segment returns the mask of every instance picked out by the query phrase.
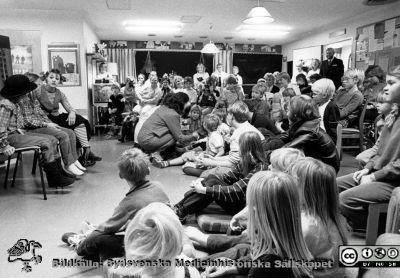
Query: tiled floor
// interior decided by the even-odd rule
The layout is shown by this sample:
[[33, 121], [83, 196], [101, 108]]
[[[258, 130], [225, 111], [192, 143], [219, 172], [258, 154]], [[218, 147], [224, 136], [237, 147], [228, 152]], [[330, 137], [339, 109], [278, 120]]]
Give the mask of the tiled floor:
[[[87, 220], [93, 223], [98, 223], [109, 217], [112, 213], [114, 208], [128, 190], [128, 186], [118, 176], [115, 162], [123, 150], [129, 148], [131, 144], [120, 144], [113, 140], [106, 141], [97, 139], [93, 143], [95, 152], [103, 157], [103, 161], [90, 168], [88, 173], [67, 190], [48, 190], [48, 200], [44, 201], [41, 192], [39, 175], [34, 176], [30, 175], [30, 155], [24, 155], [25, 166], [19, 169], [15, 188], [2, 189], [5, 167], [0, 168], [0, 179], [1, 183], [0, 196], [0, 277], [90, 277], [103, 277], [102, 270], [85, 267], [59, 268], [52, 267], [52, 261], [56, 258], [63, 258], [70, 259], [75, 258], [75, 253], [67, 248], [59, 239], [64, 232], [80, 230], [82, 221]], [[151, 166], [151, 179], [160, 181], [172, 202], [178, 202], [194, 177], [184, 176], [179, 166], [161, 170]], [[21, 271], [22, 261], [7, 263], [7, 251], [21, 238], [38, 241], [43, 247], [37, 251], [42, 257], [42, 262], [36, 266], [31, 261], [32, 271], [28, 274]], [[347, 173], [351, 171], [355, 164], [350, 158], [345, 157], [343, 163], [343, 171]], [[365, 240], [352, 237], [350, 243], [362, 244]], [[349, 272], [349, 277], [355, 277], [356, 270]]]

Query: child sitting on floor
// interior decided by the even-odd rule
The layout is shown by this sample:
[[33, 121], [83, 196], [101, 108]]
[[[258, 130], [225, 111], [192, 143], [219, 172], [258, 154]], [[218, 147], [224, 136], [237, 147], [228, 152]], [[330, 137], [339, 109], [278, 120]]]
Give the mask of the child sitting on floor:
[[216, 104], [216, 98], [212, 91], [211, 92], [210, 86], [206, 85], [205, 86], [200, 92], [197, 102], [197, 104], [201, 107], [203, 115], [206, 114], [210, 113], [215, 106]]
[[[244, 100], [244, 101], [248, 106], [250, 111], [253, 112], [261, 114], [269, 114], [271, 109], [270, 108], [269, 102], [266, 100], [264, 100], [264, 96], [266, 89], [266, 87], [262, 84], [257, 84], [252, 87], [252, 99], [248, 100]], [[272, 99], [271, 97], [271, 101], [272, 103]]]
[[[163, 161], [153, 160], [153, 165], [159, 168], [163, 168], [171, 166], [181, 165], [187, 162], [194, 162], [197, 156], [220, 156], [224, 155], [224, 140], [221, 134], [220, 135], [217, 131], [220, 121], [217, 115], [209, 114], [205, 116], [203, 124], [204, 129], [207, 131], [208, 135], [206, 139], [206, 150], [203, 154], [201, 148], [195, 148], [194, 150], [186, 152], [180, 157], [167, 161]], [[185, 164], [184, 167], [195, 167], [196, 169], [196, 164], [192, 163], [188, 164]]]
[[115, 274], [119, 274], [119, 277], [138, 277], [145, 278], [149, 277], [180, 278], [192, 277], [193, 278], [200, 278], [200, 274], [194, 267], [186, 266], [181, 267], [175, 265], [176, 260], [190, 260], [184, 253], [185, 247], [185, 237], [182, 226], [173, 211], [165, 204], [154, 202], [139, 211], [127, 227], [124, 242], [126, 259], [139, 262], [146, 261], [157, 261], [161, 260], [171, 262], [170, 266], [155, 265], [151, 266], [146, 265], [140, 266], [119, 267], [114, 270], [110, 270]]
[[283, 97], [279, 98], [279, 93], [275, 94], [274, 97], [272, 107], [271, 116], [274, 121], [277, 128], [280, 132], [283, 132], [289, 129], [289, 125], [288, 116], [287, 114], [289, 110], [290, 99], [297, 95], [296, 94], [295, 91], [291, 88], [287, 88], [282, 92], [282, 96]]
[[225, 151], [228, 151], [227, 146], [229, 147], [231, 132], [231, 128], [227, 125], [226, 120], [227, 114], [227, 110], [224, 108], [220, 108], [222, 109], [215, 109], [213, 113], [214, 114], [218, 116], [220, 120], [220, 123], [217, 129], [217, 132], [221, 134], [224, 139], [225, 145]]
[[194, 85], [192, 77], [188, 76], [187, 75], [184, 79], [184, 93], [186, 93], [189, 97], [190, 101], [192, 105], [197, 103], [197, 99], [198, 95], [196, 90], [194, 89]]
[[202, 113], [201, 109], [199, 105], [192, 105], [190, 109], [189, 116], [189, 118], [181, 118], [181, 129], [183, 134], [186, 135], [191, 134], [196, 131], [200, 130], [202, 126], [202, 116], [201, 118]]
[[124, 251], [123, 244], [124, 236], [116, 234], [124, 231], [128, 223], [136, 214], [140, 209], [153, 202], [169, 203], [169, 199], [159, 185], [146, 179], [150, 172], [146, 158], [143, 152], [140, 149], [134, 148], [123, 152], [118, 162], [119, 174], [120, 178], [126, 180], [130, 188], [128, 192], [116, 208], [112, 216], [107, 220], [101, 224], [93, 231], [89, 234], [87, 233], [83, 234], [67, 233], [62, 236], [62, 241], [76, 248], [77, 254], [85, 258], [97, 261], [115, 257], [120, 257], [124, 255]]

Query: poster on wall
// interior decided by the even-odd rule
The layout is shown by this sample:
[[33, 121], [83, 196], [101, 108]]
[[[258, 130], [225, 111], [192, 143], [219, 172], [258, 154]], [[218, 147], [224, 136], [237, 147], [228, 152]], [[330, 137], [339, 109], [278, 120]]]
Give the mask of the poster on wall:
[[23, 74], [27, 72], [33, 72], [32, 48], [32, 46], [30, 45], [19, 45], [17, 46], [11, 46], [11, 55], [13, 74]]
[[49, 69], [58, 69], [66, 80], [59, 86], [80, 86], [81, 84], [80, 76], [79, 53], [79, 45], [75, 44], [71, 45], [65, 44], [60, 44], [56, 45], [49, 45], [48, 48]]

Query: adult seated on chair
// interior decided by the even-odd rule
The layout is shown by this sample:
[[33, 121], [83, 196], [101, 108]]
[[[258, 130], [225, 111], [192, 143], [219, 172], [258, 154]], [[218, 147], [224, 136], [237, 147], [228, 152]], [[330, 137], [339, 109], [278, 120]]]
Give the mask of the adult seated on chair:
[[188, 167], [183, 170], [188, 175], [207, 177], [210, 174], [218, 176], [231, 170], [236, 167], [240, 160], [239, 147], [239, 139], [242, 134], [248, 132], [253, 131], [257, 133], [262, 141], [266, 139], [265, 138], [262, 133], [248, 122], [248, 115], [249, 111], [247, 106], [244, 102], [238, 101], [228, 108], [228, 114], [226, 120], [227, 124], [234, 129], [234, 130], [230, 138], [230, 150], [228, 155], [219, 157], [199, 158], [198, 164], [212, 169], [204, 171], [205, 170]]
[[364, 73], [359, 70], [355, 69], [348, 69], [344, 74], [342, 78], [342, 86], [338, 89], [334, 98], [334, 102], [338, 107], [340, 111], [340, 117], [341, 123], [343, 127], [350, 127], [354, 122], [358, 115], [358, 112], [363, 101], [363, 94], [359, 91], [358, 86], [361, 86], [364, 78]]
[[339, 196], [340, 200], [342, 213], [349, 221], [354, 229], [365, 229], [368, 215], [368, 205], [374, 203], [381, 203], [388, 202], [395, 187], [399, 186], [400, 174], [400, 121], [398, 104], [400, 106], [400, 66], [396, 66], [390, 70], [386, 78], [387, 85], [383, 88], [386, 96], [386, 101], [396, 106], [386, 118], [386, 123], [382, 131], [378, 148], [376, 155], [372, 157], [363, 169], [354, 173], [338, 178], [337, 183], [341, 192]]
[[331, 138], [320, 126], [320, 118], [317, 106], [309, 96], [306, 95], [294, 96], [290, 101], [288, 116], [290, 126], [288, 131], [282, 134], [268, 140], [264, 145], [264, 149], [268, 152], [281, 146], [302, 149], [305, 155], [319, 160], [331, 166], [338, 172], [340, 167], [340, 161], [337, 153], [335, 144]]
[[5, 82], [5, 86], [0, 92], [0, 151], [4, 154], [10, 156], [15, 152], [15, 148], [20, 148], [34, 146], [39, 146], [41, 150], [42, 156], [43, 166], [46, 173], [48, 182], [50, 187], [62, 187], [70, 185], [74, 182], [74, 178], [68, 177], [64, 172], [61, 165], [61, 159], [58, 154], [57, 149], [57, 139], [51, 135], [37, 134], [30, 131], [22, 131], [21, 129], [24, 120], [20, 111], [20, 107], [17, 104], [20, 99], [38, 86], [34, 83], [29, 81], [28, 77], [21, 75], [15, 75], [8, 78]]
[[176, 143], [186, 144], [192, 141], [199, 139], [199, 135], [195, 133], [187, 135], [182, 134], [180, 123], [180, 118], [186, 108], [190, 106], [189, 97], [184, 92], [179, 92], [168, 97], [161, 106], [158, 107], [144, 123], [139, 132], [137, 139], [140, 146], [144, 151], [152, 153], [152, 157], [159, 160], [165, 160], [161, 157], [160, 152], [170, 148], [174, 148]]
[[332, 100], [333, 96], [335, 92], [335, 86], [332, 80], [325, 78], [319, 80], [312, 84], [312, 88], [313, 100], [318, 106], [319, 113], [321, 117], [320, 125], [332, 139], [336, 144], [337, 136], [337, 127], [340, 117], [340, 113], [339, 109], [336, 104]]

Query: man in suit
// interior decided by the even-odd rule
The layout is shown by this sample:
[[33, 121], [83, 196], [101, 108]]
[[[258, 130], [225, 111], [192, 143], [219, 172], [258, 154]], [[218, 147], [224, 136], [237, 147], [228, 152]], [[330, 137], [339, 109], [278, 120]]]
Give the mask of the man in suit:
[[326, 51], [326, 55], [327, 59], [322, 62], [320, 70], [320, 75], [325, 78], [331, 79], [333, 81], [336, 88], [337, 90], [341, 85], [341, 79], [344, 73], [344, 67], [343, 62], [342, 60], [335, 57], [334, 58], [334, 53], [335, 53], [333, 48], [328, 48]]

